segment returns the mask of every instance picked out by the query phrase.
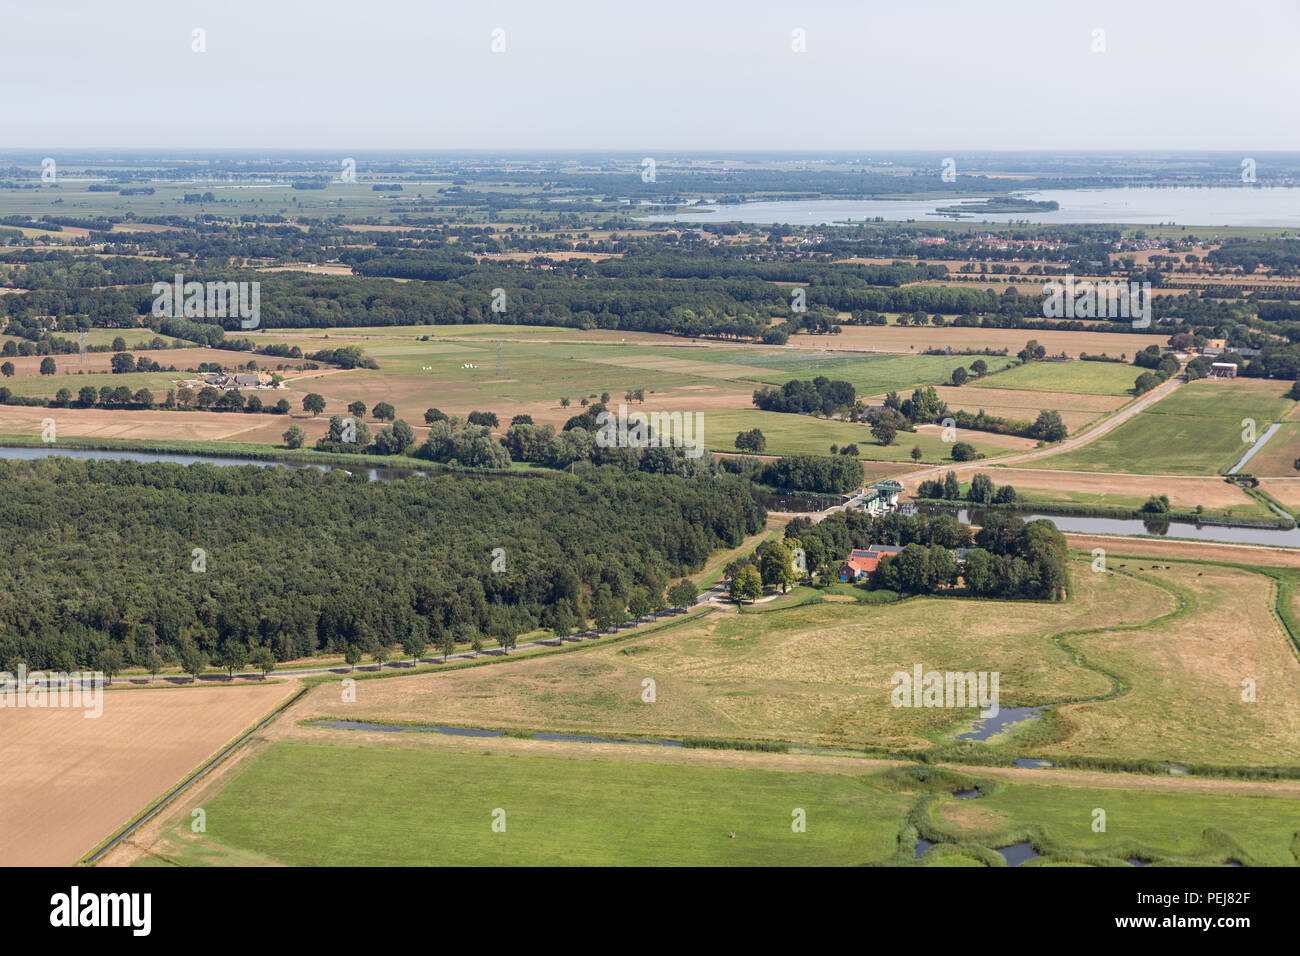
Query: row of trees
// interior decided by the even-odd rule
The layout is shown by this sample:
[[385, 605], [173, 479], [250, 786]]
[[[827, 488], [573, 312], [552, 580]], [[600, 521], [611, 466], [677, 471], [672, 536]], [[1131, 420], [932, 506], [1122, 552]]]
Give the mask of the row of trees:
[[975, 505], [1002, 504], [1013, 504], [1017, 499], [1017, 493], [1012, 485], [997, 486], [987, 474], [981, 473], [974, 475], [966, 493], [962, 494], [960, 483], [953, 471], [948, 471], [943, 480], [934, 479], [922, 481], [918, 487], [917, 497], [929, 499], [964, 500]]

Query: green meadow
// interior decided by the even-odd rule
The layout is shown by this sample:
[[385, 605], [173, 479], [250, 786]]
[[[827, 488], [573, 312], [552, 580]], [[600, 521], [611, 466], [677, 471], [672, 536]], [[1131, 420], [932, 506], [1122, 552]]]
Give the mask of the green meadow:
[[1035, 362], [1008, 369], [996, 375], [990, 375], [970, 383], [973, 387], [988, 388], [1020, 389], [1034, 391], [1063, 392], [1098, 395], [1130, 395], [1135, 380], [1142, 370], [1131, 365], [1118, 363], [1072, 361], [1068, 362]]
[[1267, 380], [1242, 380], [1233, 382], [1198, 381], [1184, 385], [1113, 430], [1076, 450], [1036, 460], [1032, 466], [1062, 470], [1181, 475], [1225, 474], [1251, 446], [1249, 430], [1252, 426], [1256, 438], [1272, 423], [1284, 419], [1297, 405], [1285, 397], [1286, 383]]
[[[207, 805], [207, 837], [221, 845], [288, 865], [848, 865], [889, 860], [896, 850], [899, 825], [908, 803], [903, 796], [874, 790], [852, 776], [617, 761], [455, 753], [337, 744], [283, 742], [272, 745]], [[791, 829], [796, 807], [807, 812], [807, 832]], [[504, 811], [504, 832], [493, 831], [494, 811]]]
[[[769, 757], [746, 757], [734, 767], [683, 764], [653, 755], [636, 759], [518, 755], [507, 751], [469, 753], [396, 746], [291, 741], [268, 745], [206, 805], [206, 833], [192, 834], [187, 812], [143, 861], [144, 865], [605, 865], [609, 866], [898, 865], [949, 866], [1004, 865], [995, 849], [1028, 839], [1043, 857], [1031, 865], [1116, 865], [1135, 857], [1154, 863], [1222, 865], [1230, 859], [1249, 865], [1296, 866], [1300, 801], [1245, 793], [1205, 794], [1055, 785], [1048, 770], [1042, 784], [986, 780], [949, 770], [906, 767], [857, 773], [776, 770]], [[918, 833], [937, 843], [918, 863], [914, 850]], [[950, 791], [978, 785], [980, 798], [953, 801]], [[1098, 809], [1105, 811], [1105, 832], [1093, 832]], [[794, 826], [802, 810], [803, 832]]]
[[[849, 356], [805, 355], [786, 351], [790, 358], [780, 362], [778, 374], [765, 373], [748, 376], [753, 381], [776, 385], [795, 379], [811, 379], [821, 376], [834, 380], [850, 381], [861, 396], [871, 396], [893, 391], [903, 391], [926, 385], [944, 384], [950, 380], [952, 372], [959, 366], [969, 368], [970, 364], [982, 357], [991, 372], [999, 371], [1014, 363], [1016, 359], [999, 356], [859, 355]], [[762, 359], [763, 365], [776, 364], [770, 356]]]
[[[713, 452], [735, 452], [734, 440], [739, 432], [759, 427], [767, 441], [766, 455], [805, 454], [827, 455], [832, 444], [842, 447], [852, 443], [858, 446], [858, 459], [912, 463], [911, 449], [918, 446], [922, 449], [921, 464], [931, 464], [951, 461], [952, 442], [944, 442], [939, 434], [899, 433], [893, 444], [886, 446], [880, 444], [865, 424], [786, 413], [755, 411], [710, 411], [704, 413], [705, 445]], [[967, 432], [966, 438], [980, 453], [990, 457], [1006, 453], [1006, 449], [979, 440], [976, 432]]]

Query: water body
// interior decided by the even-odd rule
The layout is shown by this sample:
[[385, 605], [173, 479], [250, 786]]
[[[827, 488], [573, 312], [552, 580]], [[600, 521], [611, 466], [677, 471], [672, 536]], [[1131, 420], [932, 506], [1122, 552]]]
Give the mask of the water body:
[[955, 736], [959, 740], [984, 741], [1016, 724], [1041, 718], [1041, 712], [1046, 704], [1033, 707], [1001, 708], [997, 717], [981, 718], [971, 731]]
[[1018, 866], [1029, 860], [1040, 856], [1027, 841], [1001, 848], [997, 848], [997, 852], [1003, 856], [1009, 866]]
[[[1044, 519], [1051, 521], [1061, 532], [1090, 534], [1131, 535], [1150, 535], [1206, 541], [1292, 547], [1300, 547], [1300, 527], [1285, 531], [1278, 528], [1225, 526], [1164, 519], [1125, 519], [1053, 515], [999, 509], [997, 513], [1014, 515], [1025, 521]], [[935, 507], [924, 509], [929, 514], [945, 513], [954, 515], [961, 523], [981, 525], [992, 510]]]
[[[821, 225], [880, 219], [888, 221], [916, 221], [1025, 222], [1047, 224], [1143, 224], [1174, 223], [1182, 225], [1300, 227], [1300, 188], [1264, 187], [1241, 185], [1217, 187], [1129, 188], [1048, 190], [1024, 193], [1023, 198], [1034, 201], [1056, 201], [1061, 206], [1057, 210], [991, 213], [977, 209], [983, 197], [969, 197], [917, 200], [847, 200], [841, 199], [759, 202], [730, 205], [711, 205], [674, 214], [642, 217], [641, 221], [690, 223], [729, 222]], [[938, 213], [937, 208], [971, 204], [971, 212], [960, 217]]]
[[[235, 456], [204, 456], [175, 453], [146, 452], [123, 450], [104, 450], [63, 447], [54, 444], [40, 447], [18, 447], [0, 446], [0, 458], [14, 460], [37, 460], [52, 456], [67, 457], [82, 460], [102, 460], [171, 463], [185, 465], [204, 463], [222, 466], [237, 466], [252, 465], [260, 467], [278, 466], [293, 469], [313, 468], [323, 471], [330, 471], [337, 467], [344, 471], [349, 469], [325, 464], [264, 459], [252, 459]], [[366, 468], [368, 480], [389, 480], [414, 475], [424, 475], [428, 473], [415, 469], [380, 467]]]
[[1228, 474], [1237, 474], [1250, 460], [1268, 441], [1280, 428], [1280, 423], [1273, 423], [1269, 427], [1258, 439], [1239, 461], [1228, 471]]
[[841, 503], [841, 496], [801, 495], [786, 493], [767, 492], [762, 495], [762, 503], [765, 508], [772, 511], [799, 513], [808, 513], [821, 511]]
[[933, 842], [918, 837], [914, 855], [914, 859], [920, 859], [924, 854], [927, 851], [934, 846]]
[[972, 799], [980, 797], [982, 795], [978, 788], [973, 788], [965, 790], [956, 791], [951, 795], [957, 799]]
[[[398, 733], [403, 732], [436, 733], [446, 735], [480, 737], [504, 737], [504, 731], [454, 727], [438, 725], [397, 725], [347, 720], [327, 720], [312, 721], [310, 725], [335, 729]], [[544, 732], [534, 732], [530, 737], [535, 740], [573, 742], [647, 744], [676, 747], [684, 747], [684, 742], [672, 740], [618, 739]]]
[[321, 720], [312, 722], [313, 725], [335, 729], [398, 733], [409, 732], [437, 733], [445, 735], [480, 737], [502, 737], [505, 731], [450, 727], [435, 725], [394, 725], [348, 720]]
[[1056, 766], [1049, 761], [1035, 758], [1016, 758], [1013, 762], [1013, 766], [1019, 768], [1028, 768], [1035, 769], [1050, 768]]

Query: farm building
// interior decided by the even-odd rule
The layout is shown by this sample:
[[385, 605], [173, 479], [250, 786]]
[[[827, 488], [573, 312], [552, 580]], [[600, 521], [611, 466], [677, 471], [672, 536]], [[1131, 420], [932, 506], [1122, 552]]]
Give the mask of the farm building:
[[274, 382], [270, 374], [263, 372], [243, 373], [233, 374], [219, 373], [206, 376], [204, 381], [206, 385], [224, 389], [252, 388], [269, 386]]
[[896, 555], [902, 551], [901, 547], [893, 546], [873, 545], [867, 549], [853, 549], [847, 560], [840, 568], [839, 577], [840, 581], [857, 581], [868, 575], [876, 569], [882, 557]]
[[1209, 372], [1209, 377], [1214, 378], [1224, 378], [1231, 379], [1236, 377], [1237, 371], [1237, 365], [1233, 363], [1223, 363], [1217, 362], [1211, 364]]

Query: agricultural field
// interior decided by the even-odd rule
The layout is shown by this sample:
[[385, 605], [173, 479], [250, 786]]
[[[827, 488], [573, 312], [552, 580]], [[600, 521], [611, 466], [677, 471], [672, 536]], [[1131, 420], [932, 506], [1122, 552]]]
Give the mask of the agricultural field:
[[[1082, 353], [1130, 357], [1152, 344], [1163, 344], [1163, 339], [1151, 335], [1122, 332], [1087, 332], [999, 329], [948, 326], [942, 327], [889, 326], [843, 326], [841, 334], [830, 337], [835, 348], [909, 353], [922, 352], [929, 348], [950, 348], [961, 350], [1007, 349], [1010, 356], [1014, 356], [1033, 338], [1052, 355], [1063, 353], [1073, 358]], [[791, 344], [805, 345], [812, 341], [821, 341], [829, 337], [800, 334], [791, 338]], [[959, 356], [972, 361], [980, 356]]]
[[[1257, 476], [1266, 476], [1293, 479], [1300, 475], [1300, 471], [1295, 466], [1296, 459], [1300, 459], [1300, 422], [1289, 420], [1281, 423], [1279, 428], [1264, 446], [1249, 461], [1243, 470]], [[1289, 418], [1294, 419], [1294, 410]]]
[[[1260, 488], [1294, 513], [1300, 512], [1300, 478], [1291, 477], [1282, 479], [1264, 479], [1261, 483]], [[1258, 474], [1255, 470], [1255, 458], [1250, 463], [1252, 472]], [[1300, 447], [1294, 450], [1300, 455]], [[1257, 460], [1260, 455], [1254, 456]]]
[[6, 836], [0, 847], [0, 866], [70, 865], [78, 861], [105, 838], [202, 765], [204, 761], [267, 714], [292, 691], [291, 685], [279, 681], [252, 685], [137, 689], [105, 688], [101, 717], [88, 719], [82, 710], [70, 708], [5, 710], [5, 731], [0, 740], [0, 758], [6, 767], [6, 782], [0, 797], [0, 827]]
[[1035, 391], [1005, 388], [975, 389], [969, 385], [962, 387], [942, 386], [935, 388], [938, 395], [953, 410], [963, 410], [976, 415], [981, 409], [992, 415], [1008, 419], [1033, 422], [1042, 410], [1057, 411], [1071, 433], [1075, 433], [1123, 406], [1128, 399], [1115, 396], [1086, 395], [1064, 391]]
[[[751, 409], [742, 411], [721, 410], [704, 412], [705, 445], [716, 452], [735, 452], [734, 439], [739, 432], [759, 427], [767, 441], [767, 455], [804, 454], [827, 455], [832, 444], [841, 447], [856, 443], [860, 459], [911, 463], [910, 453], [914, 446], [922, 449], [922, 464], [950, 461], [953, 443], [943, 441], [940, 428], [921, 426], [916, 433], [900, 432], [892, 445], [884, 446], [877, 441], [867, 425], [794, 414]], [[973, 444], [979, 453], [989, 456], [1004, 454], [1008, 447], [1019, 448], [1032, 447], [1033, 441], [1012, 438], [1009, 446], [1006, 437], [970, 432], [961, 437]]]
[[[897, 848], [898, 823], [909, 805], [905, 796], [869, 788], [853, 775], [582, 758], [562, 760], [510, 752], [465, 753], [352, 743], [345, 732], [326, 743], [287, 741], [273, 743], [207, 805], [207, 834], [191, 839], [179, 831], [151, 852], [187, 863], [225, 863], [227, 847], [266, 863], [363, 866], [443, 863], [461, 865], [844, 865], [888, 861]], [[792, 809], [799, 807], [815, 822], [806, 833], [791, 832]], [[505, 832], [492, 831], [493, 812], [504, 810]]]
[[1204, 475], [1225, 474], [1254, 442], [1243, 440], [1247, 420], [1253, 421], [1256, 438], [1273, 422], [1282, 421], [1297, 405], [1285, 396], [1286, 387], [1277, 381], [1240, 379], [1233, 381], [1199, 381], [1186, 384], [1109, 432], [1078, 449], [1034, 461], [1034, 467], [1066, 470], [1169, 475]]
[[[1207, 515], [1256, 519], [1275, 517], [1273, 512], [1238, 486], [1218, 478], [1163, 476], [1156, 485], [1146, 476], [1057, 471], [1017, 467], [1013, 470], [978, 466], [955, 469], [964, 487], [975, 473], [988, 474], [997, 485], [1010, 484], [1017, 490], [1017, 500], [1030, 504], [1050, 502], [1134, 509], [1139, 507], [1154, 493], [1167, 495], [1174, 510], [1193, 511], [1200, 505]], [[905, 484], [914, 489], [920, 478]]]
[[[745, 377], [755, 382], [778, 386], [792, 379], [812, 379], [819, 376], [850, 382], [861, 396], [878, 396], [890, 391], [905, 392], [922, 385], [937, 385], [950, 380], [952, 372], [959, 367], [968, 367], [980, 356], [869, 356], [803, 355], [787, 351], [778, 372], [754, 372]], [[997, 356], [984, 356], [984, 360], [992, 373], [1010, 365], [1013, 360]], [[766, 355], [760, 362], [774, 366], [780, 360]]]
[[969, 383], [971, 387], [986, 389], [1013, 389], [1054, 393], [1060, 392], [1104, 396], [1132, 396], [1133, 381], [1142, 370], [1128, 364], [1074, 361], [1070, 362], [1034, 362], [1008, 369], [998, 374], [985, 376]]
[[[165, 866], [256, 865], [771, 865], [1005, 866], [997, 848], [1030, 840], [1037, 858], [1027, 863], [1115, 866], [1136, 858], [1147, 863], [1296, 865], [1300, 784], [1197, 780], [1173, 792], [1170, 779], [1064, 771], [950, 767], [927, 772], [884, 760], [685, 750], [668, 747], [491, 739], [295, 728], [253, 745], [237, 765], [107, 858], [110, 865]], [[200, 802], [207, 813], [207, 830], [196, 834], [189, 825], [188, 808]], [[1108, 814], [1104, 833], [1091, 829], [1097, 807]], [[977, 799], [952, 799], [953, 791], [976, 789]], [[937, 845], [922, 855], [918, 834]], [[797, 833], [791, 825], [801, 812], [807, 829]]]

